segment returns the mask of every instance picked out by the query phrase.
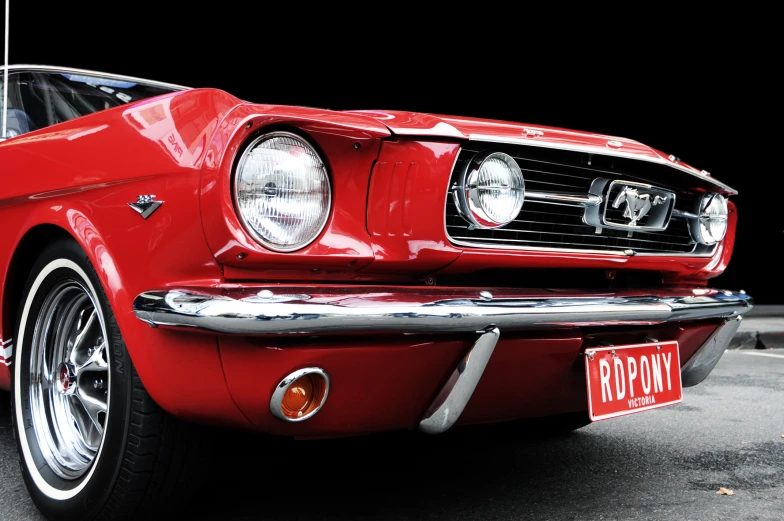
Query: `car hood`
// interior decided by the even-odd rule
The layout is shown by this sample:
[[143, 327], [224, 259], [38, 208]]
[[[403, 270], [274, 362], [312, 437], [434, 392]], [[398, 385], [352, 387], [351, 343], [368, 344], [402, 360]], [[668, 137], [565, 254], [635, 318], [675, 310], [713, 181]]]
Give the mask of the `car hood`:
[[734, 193], [732, 189], [710, 177], [708, 173], [680, 161], [673, 161], [667, 154], [633, 140], [619, 137], [538, 125], [534, 125], [476, 118], [397, 111], [380, 111], [365, 110], [349, 112], [353, 114], [369, 116], [386, 125], [393, 134], [404, 136], [426, 136], [463, 139], [480, 142], [500, 142], [542, 147], [582, 151], [590, 153], [635, 158], [665, 164], [701, 177]]

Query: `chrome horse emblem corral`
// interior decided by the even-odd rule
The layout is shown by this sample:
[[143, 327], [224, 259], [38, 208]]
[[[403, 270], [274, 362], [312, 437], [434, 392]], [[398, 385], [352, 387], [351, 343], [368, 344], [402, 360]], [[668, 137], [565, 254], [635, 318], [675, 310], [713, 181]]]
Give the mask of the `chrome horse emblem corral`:
[[163, 203], [165, 201], [154, 201], [155, 195], [139, 195], [136, 202], [128, 203], [131, 208], [138, 213], [145, 219], [149, 218]]
[[622, 216], [630, 220], [628, 226], [636, 226], [636, 223], [650, 211], [652, 207], [665, 203], [667, 200], [667, 196], [653, 195], [646, 193], [641, 193], [635, 188], [624, 186], [612, 204], [613, 208], [619, 208], [620, 204], [626, 203], [626, 207]]

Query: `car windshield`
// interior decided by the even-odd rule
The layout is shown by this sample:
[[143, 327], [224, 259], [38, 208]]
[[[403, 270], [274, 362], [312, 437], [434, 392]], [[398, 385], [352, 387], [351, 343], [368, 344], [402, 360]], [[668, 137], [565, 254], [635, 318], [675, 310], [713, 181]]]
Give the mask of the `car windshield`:
[[[82, 116], [128, 103], [178, 90], [176, 87], [168, 87], [164, 85], [152, 85], [121, 78], [110, 78], [87, 74], [41, 71], [21, 71], [9, 73], [8, 96], [8, 118], [14, 121], [16, 129], [9, 127], [9, 137], [73, 119]], [[0, 101], [2, 92], [0, 87]]]

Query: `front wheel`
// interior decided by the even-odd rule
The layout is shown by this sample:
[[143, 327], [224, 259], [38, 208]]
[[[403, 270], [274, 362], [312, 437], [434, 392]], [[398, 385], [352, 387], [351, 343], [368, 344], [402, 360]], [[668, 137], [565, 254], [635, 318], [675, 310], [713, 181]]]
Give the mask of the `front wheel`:
[[35, 504], [51, 520], [130, 519], [145, 512], [156, 512], [164, 503], [169, 507], [185, 501], [195, 487], [192, 479], [203, 474], [188, 470], [188, 452], [202, 452], [201, 429], [181, 422], [163, 412], [150, 398], [136, 373], [102, 286], [88, 258], [74, 241], [64, 240], [52, 243], [34, 265], [24, 291], [16, 327], [16, 349], [12, 374], [12, 402], [16, 439], [24, 480]]

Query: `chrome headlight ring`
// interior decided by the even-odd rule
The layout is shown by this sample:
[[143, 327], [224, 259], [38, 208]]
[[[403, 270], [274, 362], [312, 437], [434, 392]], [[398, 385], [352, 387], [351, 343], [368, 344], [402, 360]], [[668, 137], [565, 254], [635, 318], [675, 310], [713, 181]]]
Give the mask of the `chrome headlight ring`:
[[317, 151], [302, 137], [291, 132], [275, 131], [258, 136], [247, 145], [234, 171], [233, 192], [236, 212], [246, 232], [262, 245], [275, 252], [290, 252], [298, 250], [313, 242], [323, 230], [330, 214], [332, 201], [330, 180], [325, 163]]
[[523, 175], [516, 161], [509, 155], [499, 152], [479, 152], [468, 162], [460, 177], [458, 184], [453, 188], [453, 196], [459, 212], [473, 227], [487, 229], [499, 228], [508, 224], [516, 218], [522, 207], [525, 196], [525, 185]]
[[697, 210], [697, 218], [690, 221], [690, 231], [693, 239], [701, 244], [710, 246], [720, 242], [725, 236], [728, 224], [728, 209], [727, 198], [721, 194], [713, 193], [708, 193], [703, 196], [700, 201]]

